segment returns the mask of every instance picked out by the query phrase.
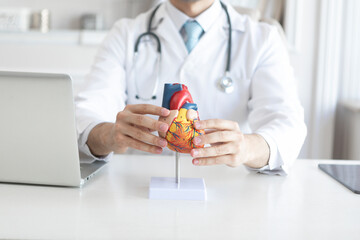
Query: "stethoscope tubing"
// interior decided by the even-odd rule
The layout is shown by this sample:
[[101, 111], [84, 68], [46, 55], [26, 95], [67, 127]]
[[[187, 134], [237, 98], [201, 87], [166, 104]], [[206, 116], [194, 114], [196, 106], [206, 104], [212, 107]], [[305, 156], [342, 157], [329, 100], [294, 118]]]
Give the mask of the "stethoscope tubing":
[[[157, 11], [161, 5], [161, 4], [162, 3], [158, 4], [150, 15], [147, 30], [148, 31], [141, 34], [140, 34], [136, 41], [134, 48], [134, 58], [137, 58], [140, 43], [143, 37], [148, 36], [152, 37], [156, 41], [157, 47], [158, 58], [161, 57], [161, 53], [162, 51], [160, 38], [154, 33], [151, 31], [152, 25], [153, 20]], [[228, 75], [230, 71], [232, 46], [232, 26], [230, 16], [227, 7], [221, 0], [220, 3], [222, 7], [226, 14], [229, 29], [228, 34], [227, 58], [227, 59], [224, 77], [219, 80], [220, 82], [220, 89], [221, 87], [224, 92], [227, 92], [227, 89], [223, 87], [223, 85], [221, 81], [223, 81], [222, 79], [226, 77], [227, 78], [232, 82], [232, 80], [228, 77], [226, 76]], [[159, 80], [157, 75], [155, 86], [152, 97], [150, 98], [143, 98], [138, 95], [139, 91], [138, 86], [136, 86], [137, 90], [136, 98], [139, 99], [148, 100], [152, 100], [156, 99], [156, 97], [155, 93], [157, 92], [158, 82]]]
[[228, 12], [227, 7], [224, 3], [220, 1], [221, 5], [224, 10], [226, 14], [229, 29], [228, 36], [228, 47], [227, 51], [228, 51], [227, 57], [226, 72], [230, 72], [231, 57], [232, 47], [232, 26], [230, 16]]

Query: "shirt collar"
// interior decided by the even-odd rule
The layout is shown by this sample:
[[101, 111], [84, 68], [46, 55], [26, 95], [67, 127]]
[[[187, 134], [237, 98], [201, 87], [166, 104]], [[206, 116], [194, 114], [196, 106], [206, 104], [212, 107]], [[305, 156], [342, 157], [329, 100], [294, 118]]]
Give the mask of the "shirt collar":
[[[194, 19], [195, 20], [199, 23], [205, 32], [207, 32], [215, 21], [220, 13], [221, 13], [222, 8], [219, 0], [215, 0], [213, 4], [206, 10]], [[165, 3], [166, 5], [166, 9], [168, 12], [177, 30], [180, 31], [185, 22], [189, 20], [194, 20], [179, 10], [174, 6], [172, 4], [169, 0]]]

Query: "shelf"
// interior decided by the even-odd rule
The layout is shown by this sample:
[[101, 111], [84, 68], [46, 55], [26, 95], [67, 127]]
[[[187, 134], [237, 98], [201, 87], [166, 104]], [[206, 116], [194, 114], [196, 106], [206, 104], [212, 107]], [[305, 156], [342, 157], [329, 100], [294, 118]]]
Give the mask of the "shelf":
[[37, 31], [21, 32], [0, 32], [0, 44], [4, 44], [9, 43], [13, 44], [17, 43], [26, 44], [53, 44], [76, 45], [100, 45], [106, 36], [108, 31], [69, 30], [55, 30], [47, 33], [42, 33]]

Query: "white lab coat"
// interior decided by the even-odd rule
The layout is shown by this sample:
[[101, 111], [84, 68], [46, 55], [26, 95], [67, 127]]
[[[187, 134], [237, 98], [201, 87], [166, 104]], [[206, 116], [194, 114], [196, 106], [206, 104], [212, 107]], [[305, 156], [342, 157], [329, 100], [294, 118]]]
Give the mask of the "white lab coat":
[[[268, 173], [273, 172], [281, 174], [289, 162], [297, 157], [306, 135], [306, 128], [303, 118], [303, 109], [299, 103], [293, 71], [290, 65], [287, 51], [276, 29], [266, 24], [254, 22], [248, 18], [237, 13], [232, 7], [228, 6], [233, 29], [232, 34], [231, 77], [235, 83], [235, 90], [230, 94], [222, 93], [216, 86], [217, 81], [224, 73], [227, 55], [228, 27], [224, 10], [219, 19], [200, 40], [189, 55], [178, 29], [176, 29], [163, 4], [156, 13], [153, 23], [153, 32], [159, 36], [162, 46], [162, 52], [159, 75], [160, 81], [156, 99], [145, 103], [162, 106], [163, 84], [179, 82], [187, 85], [198, 107], [201, 119], [217, 118], [237, 121], [243, 133], [257, 133], [263, 136], [270, 146], [271, 156], [269, 165], [257, 171]], [[155, 65], [156, 53], [156, 46], [151, 39], [144, 39], [139, 51], [137, 70], [133, 65], [135, 41], [141, 33], [146, 32], [150, 10], [134, 19], [122, 19], [116, 23], [107, 37], [97, 56], [91, 72], [87, 77], [86, 83], [76, 99], [77, 128], [79, 135], [79, 147], [85, 152], [89, 153], [86, 143], [88, 133], [99, 122], [115, 122], [116, 114], [128, 104], [136, 104], [144, 102], [135, 98], [135, 94], [150, 97], [157, 73]], [[141, 86], [140, 93], [136, 92], [135, 81]]]

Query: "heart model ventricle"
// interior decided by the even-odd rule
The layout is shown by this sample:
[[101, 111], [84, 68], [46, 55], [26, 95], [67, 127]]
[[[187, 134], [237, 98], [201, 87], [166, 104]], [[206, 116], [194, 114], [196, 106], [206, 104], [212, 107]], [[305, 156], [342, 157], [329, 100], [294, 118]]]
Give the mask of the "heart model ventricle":
[[159, 132], [160, 136], [165, 138], [168, 142], [168, 148], [174, 151], [184, 153], [189, 153], [194, 148], [201, 148], [205, 146], [201, 145], [195, 145], [193, 142], [194, 137], [205, 134], [204, 130], [199, 130], [194, 128], [194, 123], [199, 120], [197, 109], [197, 105], [193, 101], [192, 97], [186, 86], [182, 84], [165, 84], [163, 102], [163, 107], [164, 107], [170, 110], [170, 114], [166, 118], [160, 117], [160, 121], [166, 122], [169, 126], [169, 128], [166, 134]]
[[188, 153], [194, 148], [200, 148], [204, 146], [202, 145], [198, 146], [193, 143], [193, 138], [200, 135], [204, 134], [204, 130], [198, 130], [194, 128], [194, 123], [198, 119], [188, 119], [187, 116], [188, 111], [192, 111], [184, 108], [181, 108], [178, 115], [172, 122], [166, 135], [166, 139], [168, 142], [168, 148], [174, 151], [184, 153]]

